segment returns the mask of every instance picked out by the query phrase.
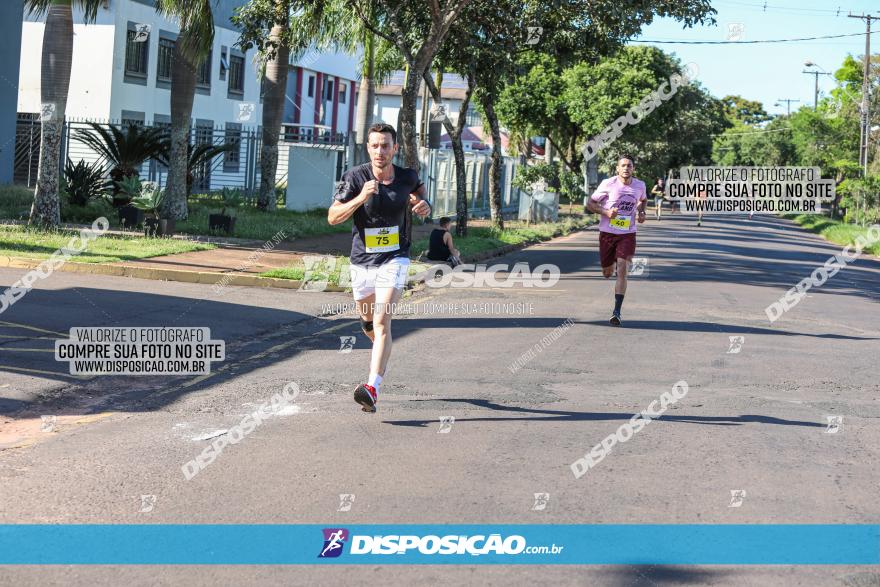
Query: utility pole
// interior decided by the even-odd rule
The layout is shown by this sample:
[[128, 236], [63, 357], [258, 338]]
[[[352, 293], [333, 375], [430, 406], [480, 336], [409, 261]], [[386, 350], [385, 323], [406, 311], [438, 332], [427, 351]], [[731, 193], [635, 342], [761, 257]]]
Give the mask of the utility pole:
[[[815, 79], [814, 92], [814, 111], [817, 110], [819, 88], [818, 87], [818, 75], [826, 75], [830, 76], [831, 74], [823, 70], [821, 71], [809, 71], [805, 70], [801, 73], [807, 74], [814, 75]], [[815, 67], [820, 70], [823, 68], [814, 63], [810, 61], [806, 61], [804, 66], [811, 67]]]
[[790, 106], [792, 102], [798, 102], [801, 100], [795, 99], [778, 99], [776, 105], [780, 105], [778, 103], [785, 102], [787, 107], [787, 115], [790, 115]]
[[869, 15], [857, 15], [849, 14], [848, 17], [865, 20], [866, 24], [866, 40], [865, 49], [863, 86], [861, 111], [860, 163], [863, 167], [864, 174], [867, 176], [868, 170], [868, 150], [870, 130], [870, 95], [869, 76], [871, 60], [870, 46], [871, 28], [871, 24], [872, 20], [880, 20], [880, 17]]

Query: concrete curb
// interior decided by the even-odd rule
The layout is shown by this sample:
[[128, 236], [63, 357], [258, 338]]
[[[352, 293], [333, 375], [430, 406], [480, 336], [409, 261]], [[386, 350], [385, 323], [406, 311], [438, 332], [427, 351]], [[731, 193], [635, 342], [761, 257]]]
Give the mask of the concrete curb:
[[[269, 287], [300, 290], [302, 281], [236, 273], [204, 272], [187, 270], [148, 268], [129, 265], [80, 263], [71, 261], [57, 267], [60, 271], [166, 281], [207, 284], [220, 284], [236, 286]], [[559, 233], [546, 240], [537, 239], [517, 244], [508, 245], [463, 258], [463, 262], [471, 263], [508, 254], [534, 244], [567, 235]], [[46, 260], [18, 257], [0, 256], [0, 267], [32, 269], [37, 267]], [[345, 292], [350, 288], [328, 285], [321, 291], [330, 292]], [[424, 272], [421, 276], [411, 282], [417, 285], [424, 283]], [[588, 229], [592, 225], [572, 230], [569, 234]]]
[[[69, 262], [56, 269], [61, 271], [156, 280], [208, 284], [221, 284], [237, 286], [264, 287], [271, 287], [289, 289], [300, 289], [301, 281], [243, 274], [148, 268], [128, 265], [111, 265]], [[45, 260], [0, 256], [0, 267], [32, 269], [40, 265]], [[324, 291], [343, 292], [347, 289], [328, 285]]]

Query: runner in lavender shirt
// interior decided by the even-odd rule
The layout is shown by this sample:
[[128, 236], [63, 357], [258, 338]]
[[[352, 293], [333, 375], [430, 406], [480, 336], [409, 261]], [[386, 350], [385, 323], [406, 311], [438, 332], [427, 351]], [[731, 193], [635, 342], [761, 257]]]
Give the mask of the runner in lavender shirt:
[[599, 237], [600, 261], [604, 278], [611, 278], [616, 267], [617, 275], [615, 287], [615, 305], [610, 322], [615, 326], [620, 326], [622, 305], [627, 286], [628, 264], [635, 253], [637, 224], [646, 221], [645, 208], [647, 200], [645, 183], [633, 177], [634, 159], [628, 155], [623, 155], [618, 158], [616, 169], [617, 175], [602, 181], [588, 202], [588, 210], [600, 215]]

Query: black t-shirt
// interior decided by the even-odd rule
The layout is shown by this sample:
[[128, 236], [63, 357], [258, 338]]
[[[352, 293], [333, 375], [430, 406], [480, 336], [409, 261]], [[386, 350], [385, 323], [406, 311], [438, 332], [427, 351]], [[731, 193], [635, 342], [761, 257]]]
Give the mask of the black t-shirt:
[[[378, 193], [374, 194], [366, 203], [358, 208], [353, 215], [351, 264], [361, 266], [379, 266], [396, 257], [409, 257], [410, 245], [410, 216], [408, 208], [410, 194], [416, 191], [422, 184], [416, 171], [394, 165], [394, 180], [390, 185], [378, 184]], [[347, 171], [336, 185], [334, 201], [347, 202], [358, 195], [366, 182], [376, 179], [372, 172], [372, 167], [369, 162]]]
[[444, 237], [447, 231], [442, 229], [434, 229], [429, 237], [429, 251], [427, 257], [430, 260], [440, 260], [445, 261], [451, 256], [451, 252], [449, 248], [444, 242]]

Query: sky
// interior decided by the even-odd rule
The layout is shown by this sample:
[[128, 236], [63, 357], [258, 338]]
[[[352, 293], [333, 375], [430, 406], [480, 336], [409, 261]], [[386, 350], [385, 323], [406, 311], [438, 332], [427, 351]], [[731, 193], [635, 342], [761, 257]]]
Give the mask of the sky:
[[[865, 20], [846, 17], [849, 13], [880, 15], [880, 0], [767, 0], [710, 0], [715, 11], [716, 26], [696, 26], [689, 30], [673, 19], [665, 18], [655, 20], [633, 44], [640, 44], [649, 41], [728, 41], [729, 25], [734, 25], [733, 33], [739, 30], [743, 41], [811, 37], [861, 33], [851, 37], [783, 43], [734, 44], [716, 45], [655, 44], [660, 48], [679, 57], [683, 63], [695, 62], [699, 69], [697, 78], [708, 91], [719, 98], [731, 93], [762, 102], [766, 111], [772, 114], [786, 114], [786, 104], [773, 105], [781, 99], [800, 100], [791, 104], [792, 112], [804, 105], [813, 106], [815, 76], [802, 73], [806, 68], [803, 62], [810, 60], [831, 74], [840, 67], [848, 53], [856, 57], [865, 53]], [[880, 53], [880, 21], [872, 21], [871, 53]], [[820, 99], [836, 86], [832, 77], [819, 75]]]

